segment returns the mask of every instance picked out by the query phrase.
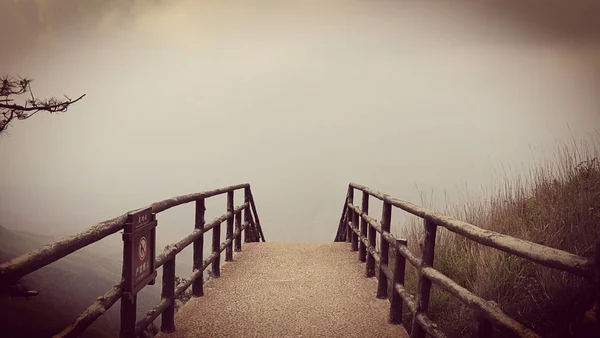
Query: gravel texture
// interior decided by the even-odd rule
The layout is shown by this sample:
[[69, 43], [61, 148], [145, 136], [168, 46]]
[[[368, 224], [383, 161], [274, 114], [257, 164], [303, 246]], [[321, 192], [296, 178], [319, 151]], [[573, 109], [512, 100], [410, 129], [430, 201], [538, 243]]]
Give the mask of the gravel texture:
[[158, 337], [378, 337], [409, 337], [402, 326], [388, 323], [389, 301], [375, 298], [377, 283], [375, 278], [365, 278], [365, 264], [358, 261], [357, 252], [352, 252], [349, 243], [303, 243], [297, 242], [267, 243], [244, 243], [242, 252], [235, 254], [234, 261], [223, 265], [220, 278], [212, 279], [205, 284], [205, 296], [191, 299], [176, 315], [176, 331], [170, 334], [160, 333]]

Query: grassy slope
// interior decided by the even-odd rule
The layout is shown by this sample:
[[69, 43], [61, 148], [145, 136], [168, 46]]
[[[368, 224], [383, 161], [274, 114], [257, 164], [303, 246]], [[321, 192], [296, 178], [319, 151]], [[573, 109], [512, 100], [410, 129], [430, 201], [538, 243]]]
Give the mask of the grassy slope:
[[[558, 161], [550, 162], [533, 170], [529, 177], [508, 181], [492, 196], [487, 199], [448, 208], [447, 214], [481, 227], [588, 257], [593, 257], [595, 240], [600, 229], [600, 161], [595, 150], [581, 153], [577, 147], [567, 147], [560, 150]], [[583, 279], [537, 265], [516, 257], [472, 242], [443, 229], [439, 229], [434, 266], [445, 274], [484, 299], [496, 301], [505, 312], [545, 337], [583, 337], [581, 319], [584, 312], [592, 306], [592, 285]], [[430, 315], [452, 337], [469, 336], [473, 329], [473, 313], [451, 296], [433, 287]], [[410, 249], [420, 255], [419, 243], [422, 237], [422, 224], [416, 220], [399, 232], [400, 237], [408, 238]], [[410, 266], [407, 271], [407, 286], [413, 295], [415, 291], [416, 270]]]

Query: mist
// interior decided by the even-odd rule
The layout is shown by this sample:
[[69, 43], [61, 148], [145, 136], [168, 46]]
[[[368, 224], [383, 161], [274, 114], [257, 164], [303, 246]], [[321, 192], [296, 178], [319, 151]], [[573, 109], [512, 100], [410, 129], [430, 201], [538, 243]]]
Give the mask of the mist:
[[[85, 98], [71, 107], [67, 113], [54, 116], [40, 114], [26, 121], [16, 121], [0, 139], [0, 223], [6, 227], [60, 236], [80, 231], [91, 225], [168, 197], [250, 182], [267, 241], [333, 241], [348, 183], [355, 182], [420, 205], [422, 191], [433, 191], [451, 201], [461, 201], [463, 189], [481, 190], [496, 180], [499, 166], [508, 166], [519, 172], [533, 166], [537, 155], [551, 152], [559, 144], [585, 138], [600, 128], [600, 6], [594, 1], [562, 2], [437, 2], [421, 3], [390, 1], [271, 2], [127, 1], [5, 1], [0, 2], [0, 73], [33, 77], [32, 89], [38, 97], [87, 94]], [[193, 206], [184, 206], [159, 215], [159, 245], [167, 245], [193, 229]], [[207, 205], [207, 220], [225, 212], [225, 198], [217, 198]]]

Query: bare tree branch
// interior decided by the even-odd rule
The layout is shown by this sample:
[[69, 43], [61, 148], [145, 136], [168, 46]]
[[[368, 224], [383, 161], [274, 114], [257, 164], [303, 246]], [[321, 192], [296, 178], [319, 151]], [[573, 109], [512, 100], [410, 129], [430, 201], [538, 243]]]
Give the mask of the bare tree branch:
[[[53, 97], [41, 100], [35, 97], [31, 88], [31, 80], [26, 78], [14, 78], [5, 76], [0, 79], [0, 133], [5, 132], [13, 120], [24, 120], [29, 118], [41, 111], [51, 113], [66, 112], [71, 104], [75, 103], [82, 99], [86, 95], [84, 94], [73, 100], [64, 94], [66, 100], [60, 100]], [[25, 99], [23, 104], [16, 104], [10, 96], [17, 96], [30, 93], [30, 99]]]
[[27, 102], [29, 103], [33, 102], [32, 106], [24, 106], [13, 104], [4, 104], [0, 103], [0, 109], [11, 109], [23, 111], [44, 111], [53, 112], [66, 111], [66, 107], [71, 104], [76, 102], [83, 98], [87, 94], [83, 94], [78, 98], [74, 100], [68, 100], [56, 103], [51, 105], [45, 104], [38, 104], [39, 101], [28, 100]]

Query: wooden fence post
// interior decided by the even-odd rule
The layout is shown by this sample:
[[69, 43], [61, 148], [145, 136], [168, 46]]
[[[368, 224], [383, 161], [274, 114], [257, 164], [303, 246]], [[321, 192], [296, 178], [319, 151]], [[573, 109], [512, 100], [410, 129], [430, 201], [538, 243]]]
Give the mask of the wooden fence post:
[[412, 325], [411, 338], [424, 338], [426, 333], [417, 320], [417, 314], [421, 313], [426, 314], [428, 309], [431, 285], [431, 281], [421, 273], [423, 267], [433, 267], [437, 226], [436, 224], [428, 220], [424, 220], [424, 230], [425, 234], [424, 239], [421, 265], [419, 268], [419, 274], [417, 286], [416, 305], [416, 310], [413, 318]]
[[486, 317], [479, 313], [475, 313], [475, 318], [477, 322], [476, 325], [476, 329], [473, 333], [473, 338], [492, 338], [493, 336], [493, 324]]
[[594, 265], [594, 275], [593, 279], [594, 283], [594, 295], [595, 300], [592, 309], [591, 309], [594, 313], [594, 319], [597, 326], [600, 321], [600, 313], [599, 315], [600, 309], [600, 237], [598, 237], [595, 244]]
[[[362, 196], [362, 200], [361, 209], [364, 215], [368, 215], [369, 203], [369, 194], [363, 191]], [[359, 243], [359, 259], [362, 263], [366, 261], [366, 247], [362, 239]], [[360, 223], [360, 229], [361, 237], [367, 237], [367, 228], [369, 225], [364, 218], [361, 218]]]
[[[353, 230], [352, 245], [352, 250], [354, 251], [358, 251], [359, 249], [359, 236]], [[352, 224], [353, 225], [353, 229], [358, 230], [359, 230], [360, 216], [358, 212], [353, 212], [353, 216], [354, 218]]]
[[341, 242], [345, 241], [345, 239], [346, 221], [345, 221], [347, 214], [347, 208], [348, 192], [347, 190], [347, 194], [345, 197], [341, 215], [340, 220], [338, 226], [338, 230], [335, 237], [334, 242]]
[[137, 296], [130, 293], [127, 293], [122, 296], [120, 301], [121, 305], [120, 310], [120, 338], [134, 338], [135, 336], [136, 312]]
[[[226, 223], [226, 239], [228, 240], [233, 237], [233, 233], [234, 217], [233, 213], [234, 209], [234, 191], [232, 190], [227, 192], [227, 213], [232, 213], [231, 216], [227, 218]], [[226, 261], [228, 262], [233, 261], [233, 240], [226, 248], [225, 262]]]
[[[366, 278], [370, 278], [375, 276], [375, 259], [373, 255], [369, 252], [367, 253], [366, 272]], [[377, 233], [375, 228], [368, 224], [367, 232], [369, 245], [374, 251], [376, 248], [376, 237]]]
[[[203, 243], [204, 233], [193, 242], [193, 270], [203, 270]], [[203, 198], [196, 201], [195, 218], [195, 229], [202, 231], [204, 230], [205, 220], [205, 199]], [[203, 296], [203, 274], [193, 282], [192, 287], [192, 294], [196, 297]]]
[[217, 257], [213, 260], [212, 265], [212, 277], [216, 278], [220, 277], [220, 241], [221, 227], [221, 223], [218, 223], [212, 230], [212, 251]]
[[252, 193], [252, 191], [248, 187], [250, 202], [251, 209], [254, 215], [255, 225], [256, 225], [255, 229], [256, 235], [256, 240], [254, 241], [258, 242], [260, 241], [265, 242], [264, 233], [263, 235], [262, 229], [258, 215]]
[[175, 287], [175, 255], [174, 257], [166, 261], [163, 266], [162, 284], [162, 288], [161, 297], [167, 299], [170, 305], [165, 309], [161, 316], [161, 332], [165, 332], [167, 333], [175, 331], [175, 324], [174, 320], [175, 308], [175, 299], [174, 295]]
[[[121, 297], [120, 302], [120, 331], [119, 338], [135, 338], [136, 311], [137, 309], [137, 294], [130, 292], [124, 292]], [[128, 250], [129, 245], [125, 245], [123, 249], [122, 280], [131, 275], [132, 264], [127, 264], [125, 263], [131, 261], [131, 255], [135, 254]]]
[[404, 286], [405, 274], [405, 257], [401, 255], [400, 248], [402, 246], [407, 246], [407, 240], [396, 240], [395, 257], [395, 262], [394, 266], [393, 275], [392, 294], [390, 304], [390, 311], [389, 322], [393, 324], [401, 324], [402, 322], [403, 301], [401, 297], [398, 293], [395, 288], [397, 284]]
[[237, 235], [235, 239], [235, 252], [241, 252], [242, 250], [242, 244], [241, 240], [242, 236], [241, 231], [241, 221], [242, 211], [241, 211], [236, 214], [235, 215], [235, 227]]
[[[353, 221], [353, 211], [349, 206], [347, 209], [346, 225], [347, 231], [346, 242], [352, 242], [352, 248], [354, 251], [354, 239], [353, 232], [351, 226], [350, 226]], [[347, 203], [353, 204], [353, 200], [354, 190], [352, 187], [349, 187], [348, 194], [348, 199]]]
[[251, 232], [250, 219], [250, 192], [249, 188], [245, 188], [244, 191], [244, 203], [248, 205], [247, 206], [244, 210], [244, 221], [247, 225], [247, 226], [244, 231], [244, 242], [246, 243], [251, 242], [250, 236]]
[[382, 233], [380, 236], [380, 264], [379, 268], [378, 281], [377, 298], [384, 299], [388, 297], [388, 280], [382, 268], [383, 266], [387, 267], [389, 259], [389, 244], [385, 238], [383, 237], [383, 233], [390, 232], [391, 219], [392, 207], [390, 203], [384, 201], [382, 210], [381, 225]]
[[583, 335], [597, 336], [600, 331], [600, 237], [596, 238], [593, 266], [593, 279], [594, 295], [593, 293], [594, 301], [590, 308], [584, 313], [582, 318], [583, 326], [581, 330]]
[[249, 224], [248, 228], [250, 229], [249, 232], [249, 242], [258, 242], [259, 240], [259, 236], [258, 234], [256, 224], [250, 208], [249, 210]]

